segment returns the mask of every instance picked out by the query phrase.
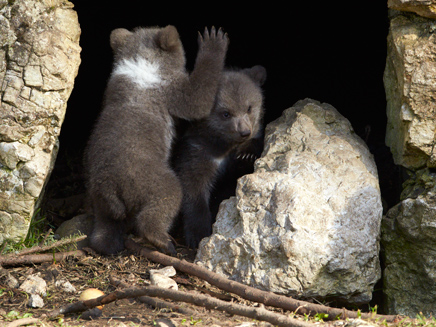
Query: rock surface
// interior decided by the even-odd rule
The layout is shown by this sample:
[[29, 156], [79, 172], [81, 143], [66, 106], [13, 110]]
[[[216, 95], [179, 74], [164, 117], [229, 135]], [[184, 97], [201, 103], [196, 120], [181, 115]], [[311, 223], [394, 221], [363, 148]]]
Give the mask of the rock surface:
[[0, 0], [0, 182], [0, 244], [7, 240], [18, 241], [26, 236], [31, 219], [38, 205], [38, 201], [53, 166], [58, 146], [58, 137], [65, 114], [67, 101], [71, 93], [80, 62], [80, 53], [81, 49], [79, 45], [80, 29], [76, 12], [72, 8], [72, 3], [61, 0], [45, 0], [41, 1], [27, 0], [8, 1]]
[[222, 202], [213, 231], [213, 235], [201, 242], [196, 259], [197, 263], [240, 282], [266, 290], [303, 298], [310, 297], [336, 299], [351, 303], [365, 303], [371, 299], [374, 285], [380, 277], [379, 254], [379, 236], [382, 207], [376, 167], [371, 154], [362, 140], [354, 134], [349, 122], [331, 106], [311, 100], [305, 100], [284, 111], [281, 117], [266, 127], [265, 148], [261, 158], [256, 161], [254, 173], [238, 179], [236, 196]]
[[388, 0], [388, 7], [396, 10], [414, 12], [421, 16], [434, 19], [436, 18], [436, 0]]
[[388, 53], [384, 79], [387, 101], [387, 112], [388, 122], [386, 136], [386, 143], [390, 148], [396, 164], [409, 168], [416, 169], [426, 167], [436, 167], [436, 150], [435, 146], [436, 118], [436, 109], [434, 102], [436, 95], [436, 33], [436, 21], [412, 15], [398, 15], [391, 19], [388, 40]]
[[404, 192], [406, 197], [403, 201], [388, 211], [382, 222], [382, 235], [383, 255], [385, 263], [385, 268], [383, 274], [386, 309], [389, 314], [401, 314], [414, 317], [421, 312], [426, 316], [434, 315], [434, 309], [436, 305], [436, 257], [436, 174], [427, 170], [418, 172], [414, 178], [408, 181]]

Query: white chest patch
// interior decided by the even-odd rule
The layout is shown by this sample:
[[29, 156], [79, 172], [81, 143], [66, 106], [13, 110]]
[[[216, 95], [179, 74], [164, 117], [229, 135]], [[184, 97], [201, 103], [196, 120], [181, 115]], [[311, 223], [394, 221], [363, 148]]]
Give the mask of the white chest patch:
[[214, 158], [213, 161], [217, 167], [219, 169], [222, 163], [224, 162], [225, 158]]
[[161, 84], [162, 84], [162, 79], [159, 73], [159, 65], [151, 63], [143, 58], [138, 58], [134, 59], [125, 59], [118, 63], [114, 69], [111, 75], [122, 75], [127, 77], [133, 82], [137, 84], [142, 88], [154, 88]]

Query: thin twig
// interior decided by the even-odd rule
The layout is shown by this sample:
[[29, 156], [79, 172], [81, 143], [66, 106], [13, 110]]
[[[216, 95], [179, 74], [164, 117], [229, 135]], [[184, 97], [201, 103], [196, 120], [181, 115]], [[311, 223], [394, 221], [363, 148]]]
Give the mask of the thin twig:
[[57, 241], [49, 245], [43, 246], [44, 245], [38, 246], [34, 246], [30, 248], [27, 248], [22, 250], [17, 253], [6, 255], [9, 256], [19, 256], [37, 252], [44, 252], [52, 249], [57, 247], [61, 247], [69, 244], [78, 242], [88, 237], [86, 236], [88, 235], [80, 235], [80, 236], [68, 238], [64, 238]]
[[37, 245], [39, 246], [43, 246], [48, 237], [52, 231], [52, 229], [50, 228], [45, 235], [43, 240]]
[[50, 262], [54, 260], [59, 261], [63, 260], [70, 256], [77, 257], [82, 257], [86, 255], [84, 251], [80, 250], [76, 250], [74, 251], [64, 252], [60, 252], [52, 254], [31, 254], [19, 256], [0, 256], [0, 265], [6, 266], [10, 266], [28, 264], [36, 264], [46, 262]]

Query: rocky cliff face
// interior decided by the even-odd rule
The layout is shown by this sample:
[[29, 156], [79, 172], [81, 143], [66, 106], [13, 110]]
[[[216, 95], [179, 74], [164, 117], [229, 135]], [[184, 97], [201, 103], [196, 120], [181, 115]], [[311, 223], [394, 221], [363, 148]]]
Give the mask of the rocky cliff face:
[[67, 102], [73, 88], [74, 80], [78, 72], [81, 49], [79, 45], [80, 29], [77, 15], [71, 2], [52, 0], [37, 1], [29, 0], [0, 1], [0, 143], [0, 244], [6, 239], [19, 240], [26, 236], [30, 222], [56, 157], [58, 137], [65, 114]]
[[388, 53], [384, 79], [388, 105], [387, 110], [388, 123], [386, 135], [386, 143], [390, 148], [396, 164], [413, 169], [428, 167], [436, 167], [435, 137], [436, 125], [436, 109], [434, 102], [436, 95], [436, 34], [436, 24], [434, 20], [420, 17], [413, 14], [405, 15], [395, 13], [391, 19], [390, 29], [388, 39]]
[[403, 185], [404, 189], [401, 195], [401, 202], [388, 211], [382, 222], [382, 251], [385, 267], [383, 272], [385, 303], [385, 310], [391, 314], [403, 314], [412, 317], [421, 312], [427, 316], [434, 315], [436, 287], [436, 267], [434, 263], [436, 252], [435, 234], [436, 218], [435, 193], [436, 177], [434, 170], [436, 166], [436, 108], [435, 104], [436, 92], [436, 14], [436, 1], [389, 0], [390, 13], [390, 28], [388, 38], [388, 53], [384, 78], [386, 92], [388, 121], [386, 137], [386, 143], [390, 148], [396, 163], [406, 169], [410, 177]]

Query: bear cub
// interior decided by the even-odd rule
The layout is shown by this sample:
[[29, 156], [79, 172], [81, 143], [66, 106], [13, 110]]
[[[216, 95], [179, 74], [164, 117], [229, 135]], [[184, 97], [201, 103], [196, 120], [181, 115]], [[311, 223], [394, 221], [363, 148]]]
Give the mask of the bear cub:
[[114, 254], [124, 249], [124, 235], [129, 232], [140, 236], [165, 253], [174, 254], [175, 249], [168, 232], [179, 211], [182, 199], [182, 189], [179, 180], [170, 165], [170, 153], [175, 132], [175, 119], [199, 119], [208, 116], [213, 105], [223, 70], [228, 44], [228, 37], [222, 30], [208, 29], [198, 36], [198, 51], [193, 70], [189, 75], [185, 67], [185, 54], [178, 32], [174, 26], [163, 27], [141, 27], [130, 31], [122, 28], [111, 31], [110, 42], [114, 55], [114, 66], [105, 91], [102, 109], [89, 139], [84, 158], [89, 206], [95, 223], [90, 238], [91, 247], [101, 254]]
[[219, 176], [226, 171], [230, 163], [235, 163], [239, 158], [241, 153], [251, 152], [249, 148], [258, 142], [263, 114], [263, 95], [261, 87], [266, 79], [266, 69], [261, 66], [255, 66], [249, 69], [224, 71], [213, 109], [207, 118], [192, 122], [188, 127], [174, 149], [173, 159], [175, 170], [181, 182], [183, 191], [183, 197], [180, 215], [182, 220], [186, 245], [192, 248], [197, 248], [201, 239], [211, 234], [213, 220], [210, 207], [210, 199], [214, 184]]

